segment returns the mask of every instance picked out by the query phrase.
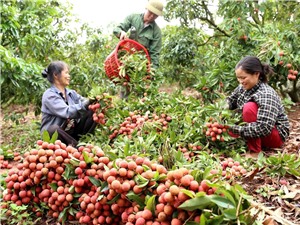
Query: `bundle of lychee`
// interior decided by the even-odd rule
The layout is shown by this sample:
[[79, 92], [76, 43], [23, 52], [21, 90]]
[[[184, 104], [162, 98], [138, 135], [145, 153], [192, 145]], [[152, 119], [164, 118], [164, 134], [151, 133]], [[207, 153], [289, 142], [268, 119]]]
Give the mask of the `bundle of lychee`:
[[100, 95], [98, 95], [96, 96], [94, 102], [87, 107], [94, 112], [93, 117], [93, 119], [96, 123], [104, 125], [106, 122], [106, 118], [109, 109], [113, 108], [112, 100], [111, 96], [108, 95], [110, 94], [104, 93]]
[[[39, 149], [33, 149], [29, 152], [25, 152], [23, 163], [18, 164], [16, 169], [11, 169], [5, 179], [7, 186], [6, 192], [3, 197], [4, 201], [11, 201], [18, 205], [27, 204], [32, 206], [35, 204], [40, 204], [41, 202], [45, 202], [49, 208], [50, 215], [57, 218], [60, 212], [66, 207], [67, 207], [72, 199], [72, 195], [70, 195], [69, 189], [71, 185], [64, 179], [63, 174], [65, 172], [66, 164], [70, 162], [71, 153], [77, 151], [76, 149], [70, 146], [67, 146], [59, 141], [57, 141], [53, 144], [41, 141], [38, 141]], [[33, 211], [40, 215], [41, 212], [35, 207], [32, 207]]]
[[240, 166], [240, 162], [236, 161], [231, 158], [225, 158], [221, 163], [223, 171], [222, 172], [222, 176], [224, 176], [228, 179], [230, 178], [230, 174], [232, 176], [241, 176], [247, 173], [247, 171], [241, 164]]
[[209, 172], [212, 174], [221, 174], [221, 176], [228, 180], [235, 177], [239, 177], [246, 174], [247, 172], [247, 171], [241, 164], [240, 166], [240, 162], [236, 161], [231, 158], [224, 158], [223, 161], [221, 161], [222, 170], [213, 169]]
[[291, 69], [289, 70], [288, 71], [288, 76], [287, 76], [289, 80], [296, 80], [298, 73], [298, 71], [296, 70]]
[[191, 161], [193, 156], [195, 156], [195, 151], [198, 151], [202, 149], [202, 146], [201, 145], [197, 145], [189, 143], [187, 147], [182, 146], [178, 146], [178, 150], [182, 152], [187, 161]]
[[224, 139], [223, 134], [226, 133], [228, 128], [230, 128], [226, 125], [220, 124], [217, 122], [207, 122], [205, 126], [207, 127], [202, 130], [205, 132], [206, 136], [211, 138], [211, 141], [215, 141], [218, 140], [222, 142], [224, 141]]
[[120, 128], [119, 129], [115, 129], [111, 135], [109, 136], [110, 140], [115, 138], [119, 135], [126, 135], [130, 138], [131, 138], [133, 133], [135, 132], [146, 133], [151, 129], [155, 128], [157, 132], [160, 132], [164, 130], [167, 130], [168, 126], [168, 123], [173, 119], [162, 112], [161, 116], [154, 113], [151, 115], [148, 114], [144, 115], [137, 114], [134, 112], [129, 112], [129, 116], [125, 118], [125, 121], [120, 124]]
[[0, 169], [10, 169], [12, 168], [12, 164], [9, 163], [9, 160], [18, 161], [21, 159], [21, 156], [19, 152], [14, 152], [10, 149], [9, 149], [5, 151], [3, 155], [0, 155]]
[[12, 165], [10, 164], [9, 163], [7, 159], [6, 161], [3, 155], [0, 155], [0, 169], [5, 169], [3, 168], [8, 169], [12, 168]]

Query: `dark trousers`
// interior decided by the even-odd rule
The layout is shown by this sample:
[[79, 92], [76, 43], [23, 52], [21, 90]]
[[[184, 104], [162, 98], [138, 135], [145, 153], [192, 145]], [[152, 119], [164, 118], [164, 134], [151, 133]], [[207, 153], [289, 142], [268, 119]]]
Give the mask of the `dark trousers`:
[[69, 130], [67, 131], [66, 131], [61, 127], [57, 125], [51, 125], [48, 129], [49, 135], [53, 135], [56, 130], [58, 134], [58, 140], [60, 140], [67, 145], [77, 146], [80, 136], [89, 133], [93, 133], [96, 127], [96, 123], [93, 120], [93, 116], [92, 118], [93, 113], [90, 109], [85, 116], [80, 119], [79, 123], [75, 124], [75, 126]]

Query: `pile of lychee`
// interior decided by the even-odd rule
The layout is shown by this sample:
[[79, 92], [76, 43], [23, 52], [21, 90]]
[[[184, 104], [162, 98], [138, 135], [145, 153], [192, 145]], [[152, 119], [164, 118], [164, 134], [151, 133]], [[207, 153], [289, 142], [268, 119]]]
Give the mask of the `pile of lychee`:
[[[19, 206], [24, 204], [38, 216], [47, 215], [62, 222], [63, 218], [68, 221], [77, 221], [88, 225], [97, 224], [125, 224], [169, 224], [183, 224], [190, 220], [198, 222], [202, 211], [188, 211], [178, 207], [183, 203], [192, 198], [186, 192], [194, 195], [201, 191], [209, 195], [215, 193], [216, 188], [210, 187], [206, 180], [198, 181], [192, 176], [192, 170], [182, 168], [169, 171], [163, 166], [147, 158], [135, 155], [129, 156], [124, 159], [116, 159], [112, 162], [99, 147], [91, 145], [81, 146], [77, 149], [71, 146], [67, 146], [61, 142], [49, 143], [39, 140], [37, 148], [24, 154], [24, 161], [15, 168], [10, 170], [5, 180], [7, 185], [3, 195], [2, 209], [9, 209], [11, 201]], [[153, 199], [152, 211], [146, 203], [149, 197]]]
[[213, 169], [209, 172], [212, 174], [221, 174], [221, 176], [228, 180], [235, 177], [239, 177], [245, 175], [247, 172], [247, 170], [241, 165], [239, 161], [235, 161], [234, 159], [230, 158], [226, 158], [221, 161], [222, 170]]
[[115, 138], [119, 135], [126, 135], [130, 138], [132, 137], [133, 132], [146, 133], [150, 131], [148, 130], [154, 129], [158, 132], [160, 132], [164, 130], [167, 130], [168, 126], [168, 124], [173, 119], [169, 116], [163, 113], [159, 115], [158, 116], [155, 112], [151, 115], [147, 114], [143, 115], [141, 115], [135, 112], [129, 112], [129, 116], [125, 118], [125, 120], [120, 124], [119, 129], [114, 129], [113, 133], [109, 136], [110, 140]]

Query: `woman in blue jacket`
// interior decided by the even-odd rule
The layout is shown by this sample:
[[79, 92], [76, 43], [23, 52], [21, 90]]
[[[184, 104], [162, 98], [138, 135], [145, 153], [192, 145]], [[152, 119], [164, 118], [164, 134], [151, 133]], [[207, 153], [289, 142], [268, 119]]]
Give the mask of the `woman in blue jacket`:
[[88, 110], [89, 100], [83, 97], [74, 90], [66, 88], [70, 82], [69, 66], [64, 62], [60, 61], [55, 61], [50, 63], [48, 67], [42, 72], [42, 76], [48, 79], [52, 86], [44, 92], [42, 99], [42, 106], [41, 111], [42, 111], [41, 134], [45, 131], [48, 131], [50, 135], [53, 135], [56, 130], [58, 134], [58, 139], [67, 145], [77, 146], [80, 136], [94, 131], [96, 124], [92, 119], [93, 111]]

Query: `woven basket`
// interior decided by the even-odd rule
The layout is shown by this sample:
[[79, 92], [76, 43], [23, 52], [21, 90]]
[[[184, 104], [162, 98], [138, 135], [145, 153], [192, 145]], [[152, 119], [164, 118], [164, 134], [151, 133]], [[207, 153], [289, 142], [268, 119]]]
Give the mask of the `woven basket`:
[[[105, 70], [106, 74], [111, 81], [115, 78], [120, 77], [119, 74], [120, 69], [118, 68], [122, 65], [118, 58], [118, 52], [124, 50], [130, 53], [131, 54], [133, 54], [137, 52], [141, 52], [141, 51], [145, 53], [148, 60], [148, 70], [150, 73], [150, 57], [147, 50], [144, 46], [133, 40], [129, 39], [125, 39], [125, 40], [120, 41], [114, 50], [109, 54], [104, 63]], [[129, 82], [130, 78], [127, 74], [124, 78]]]

